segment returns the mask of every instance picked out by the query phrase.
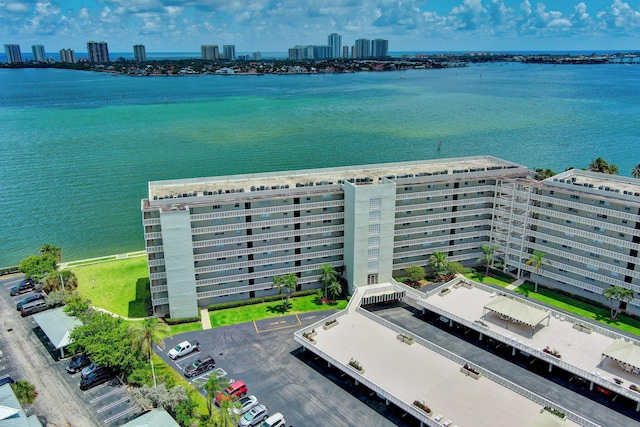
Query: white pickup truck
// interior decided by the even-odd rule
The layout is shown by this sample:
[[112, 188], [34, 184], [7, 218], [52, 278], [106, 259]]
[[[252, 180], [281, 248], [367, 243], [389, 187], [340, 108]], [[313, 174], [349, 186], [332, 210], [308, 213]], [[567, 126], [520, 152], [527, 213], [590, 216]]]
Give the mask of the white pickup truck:
[[191, 353], [196, 351], [200, 351], [200, 345], [198, 341], [191, 342], [187, 341], [183, 341], [176, 346], [168, 352], [169, 357], [173, 360], [183, 357]]

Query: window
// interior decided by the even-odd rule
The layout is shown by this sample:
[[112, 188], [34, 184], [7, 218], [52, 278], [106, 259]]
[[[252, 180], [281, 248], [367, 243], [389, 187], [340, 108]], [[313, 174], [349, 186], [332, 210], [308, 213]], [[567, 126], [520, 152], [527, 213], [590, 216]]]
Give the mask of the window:
[[426, 242], [421, 246], [426, 247], [430, 247], [431, 245], [431, 243]]
[[607, 217], [607, 215], [603, 214], [597, 214], [597, 217], [600, 218], [606, 219]]
[[372, 211], [370, 212], [369, 213], [369, 221], [370, 223], [375, 222], [379, 222], [381, 219], [381, 212], [379, 211]]
[[631, 207], [629, 206], [624, 206], [624, 210], [626, 211], [630, 211], [631, 209]]
[[324, 207], [323, 210], [323, 212], [329, 212], [333, 209], [330, 207]]
[[403, 205], [406, 205], [411, 204], [411, 199], [403, 199], [402, 202]]
[[570, 199], [575, 200], [580, 200], [580, 196], [576, 195], [570, 195]]
[[268, 200], [263, 200], [261, 201], [260, 202], [260, 206], [263, 207], [270, 206], [270, 201]]
[[373, 248], [375, 249], [369, 249], [368, 252], [368, 260], [375, 260], [379, 259], [379, 249], [377, 248]]
[[378, 261], [370, 261], [372, 262], [368, 262], [368, 272], [374, 272], [378, 271]]
[[597, 227], [594, 227], [595, 230], [601, 232], [606, 232], [606, 229], [599, 227], [595, 226]]
[[370, 204], [370, 209], [374, 209], [382, 207], [381, 206], [381, 198], [373, 198], [369, 200]]
[[260, 217], [262, 219], [267, 219], [271, 217], [271, 215], [269, 214], [261, 214]]
[[332, 199], [332, 195], [330, 194], [323, 194], [322, 196], [322, 200], [330, 200]]
[[369, 235], [373, 235], [380, 234], [380, 224], [370, 224], [369, 227]]
[[380, 245], [380, 238], [378, 237], [369, 237], [368, 240], [368, 247], [372, 248], [375, 247], [379, 247]]
[[548, 193], [551, 195], [554, 195], [555, 193], [556, 192], [552, 190]]
[[599, 270], [597, 266], [587, 264], [586, 267], [591, 270], [593, 271], [597, 271]]
[[610, 206], [610, 202], [601, 200], [600, 202], [599, 200], [599, 204], [601, 205], [608, 206], [606, 207]]
[[406, 187], [404, 187], [404, 190], [407, 191], [412, 191], [412, 187], [410, 186]]

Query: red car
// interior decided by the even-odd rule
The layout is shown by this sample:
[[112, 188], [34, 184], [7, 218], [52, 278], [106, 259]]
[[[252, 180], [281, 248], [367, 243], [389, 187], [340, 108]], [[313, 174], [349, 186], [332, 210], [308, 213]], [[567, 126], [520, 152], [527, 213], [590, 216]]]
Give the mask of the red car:
[[234, 400], [242, 397], [247, 394], [248, 390], [246, 384], [242, 381], [235, 380], [228, 387], [216, 396], [216, 405], [220, 405], [221, 401], [230, 400]]

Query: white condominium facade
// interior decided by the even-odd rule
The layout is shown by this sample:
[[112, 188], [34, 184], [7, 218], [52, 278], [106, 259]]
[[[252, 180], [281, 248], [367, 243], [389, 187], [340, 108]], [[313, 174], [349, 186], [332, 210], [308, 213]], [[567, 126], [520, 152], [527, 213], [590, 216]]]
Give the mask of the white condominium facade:
[[[344, 274], [350, 286], [389, 282], [393, 274], [412, 264], [427, 266], [429, 256], [437, 251], [446, 252], [448, 260], [473, 265], [482, 254], [481, 245], [495, 245], [497, 256], [505, 260], [505, 268], [519, 275], [536, 273], [526, 263], [535, 249], [544, 252], [548, 262], [538, 273], [538, 282], [601, 298], [602, 289], [614, 284], [639, 290], [640, 280], [634, 270], [640, 236], [640, 197], [566, 182], [574, 176], [557, 175], [565, 182], [549, 180], [540, 182], [527, 178], [533, 173], [524, 166], [487, 156], [344, 167], [150, 182], [148, 198], [141, 200], [154, 314], [175, 317], [198, 316], [198, 309], [214, 303], [276, 294], [272, 286], [273, 277], [294, 272], [299, 277], [299, 290], [319, 288], [318, 276], [322, 264], [328, 264]], [[635, 180], [591, 174], [593, 179], [603, 181], [619, 179], [630, 189], [634, 185], [640, 193], [640, 184]], [[637, 310], [638, 300], [632, 301], [627, 310]], [[561, 247], [573, 238], [571, 249]], [[575, 175], [589, 177], [585, 171]]]

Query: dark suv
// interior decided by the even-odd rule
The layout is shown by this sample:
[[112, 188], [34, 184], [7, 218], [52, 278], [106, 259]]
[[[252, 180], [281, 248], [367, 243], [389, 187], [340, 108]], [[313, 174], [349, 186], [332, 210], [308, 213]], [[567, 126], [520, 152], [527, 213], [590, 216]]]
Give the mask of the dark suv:
[[20, 301], [16, 304], [16, 309], [17, 311], [21, 311], [21, 307], [31, 302], [41, 300], [45, 298], [43, 294], [39, 292], [32, 295], [27, 296], [27, 297]]
[[107, 368], [100, 368], [95, 370], [91, 373], [85, 377], [81, 378], [79, 386], [81, 390], [87, 390], [91, 388], [104, 383], [111, 380], [114, 376], [113, 372]]
[[10, 296], [14, 296], [28, 292], [29, 292], [35, 289], [35, 285], [32, 279], [25, 279], [17, 285], [13, 286], [10, 290]]
[[67, 372], [72, 374], [76, 373], [80, 371], [91, 363], [90, 358], [85, 354], [81, 353], [76, 355], [72, 357], [70, 362], [67, 368], [66, 367]]
[[194, 377], [206, 372], [215, 368], [215, 362], [214, 358], [209, 355], [207, 355], [197, 360], [192, 364], [185, 368], [184, 372], [184, 376], [188, 378]]

